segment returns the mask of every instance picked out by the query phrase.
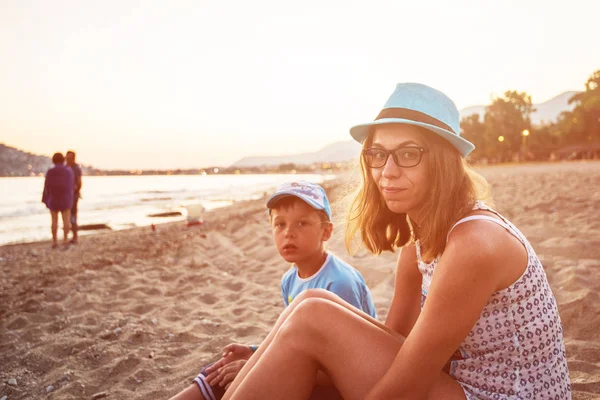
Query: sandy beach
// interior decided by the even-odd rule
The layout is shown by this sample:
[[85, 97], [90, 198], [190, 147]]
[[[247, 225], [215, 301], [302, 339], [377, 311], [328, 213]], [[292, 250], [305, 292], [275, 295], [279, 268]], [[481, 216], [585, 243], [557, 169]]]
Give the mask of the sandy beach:
[[[0, 398], [7, 400], [43, 398], [54, 399], [166, 399], [188, 385], [202, 365], [216, 358], [223, 346], [233, 341], [258, 345], [283, 308], [279, 287], [280, 278], [289, 266], [280, 258], [272, 242], [264, 199], [239, 203], [205, 214], [205, 225], [187, 228], [183, 222], [158, 225], [156, 232], [143, 228], [81, 237], [80, 244], [65, 250], [51, 250], [49, 241], [0, 247]], [[542, 261], [558, 303], [563, 324], [574, 399], [600, 399], [600, 162], [512, 165], [478, 168], [492, 185], [496, 208], [519, 227], [529, 239]], [[372, 292], [380, 320], [384, 321], [392, 295], [396, 254], [388, 253], [376, 258], [362, 250], [352, 256], [346, 252], [343, 242], [343, 211], [339, 199], [344, 191], [344, 181], [328, 183], [336, 222], [329, 249], [361, 271]]]

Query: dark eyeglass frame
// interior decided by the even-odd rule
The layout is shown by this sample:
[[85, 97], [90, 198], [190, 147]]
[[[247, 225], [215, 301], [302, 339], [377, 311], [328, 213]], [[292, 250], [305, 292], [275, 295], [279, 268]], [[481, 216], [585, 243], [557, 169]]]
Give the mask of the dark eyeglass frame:
[[[365, 163], [369, 168], [373, 168], [377, 169], [382, 168], [386, 165], [391, 155], [394, 162], [398, 167], [405, 168], [412, 168], [418, 166], [422, 160], [422, 157], [424, 153], [428, 152], [428, 149], [422, 147], [412, 146], [401, 146], [394, 149], [390, 150], [378, 147], [373, 147], [366, 149], [362, 150], [362, 155]], [[397, 152], [406, 149], [414, 149], [419, 150], [419, 157], [414, 165], [401, 165], [399, 162], [399, 158]], [[386, 154], [385, 160], [381, 166], [374, 166], [370, 164], [368, 160], [367, 153], [373, 150], [382, 152]]]

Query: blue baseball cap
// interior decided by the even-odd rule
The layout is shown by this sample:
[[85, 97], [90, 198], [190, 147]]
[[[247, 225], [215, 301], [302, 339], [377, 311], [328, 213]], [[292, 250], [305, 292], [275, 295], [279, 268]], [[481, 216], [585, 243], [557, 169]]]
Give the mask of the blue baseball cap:
[[275, 206], [276, 202], [285, 197], [293, 196], [302, 200], [315, 209], [325, 211], [330, 221], [332, 220], [330, 204], [324, 189], [321, 186], [311, 182], [300, 180], [301, 181], [286, 182], [279, 187], [273, 195], [271, 195], [267, 201], [266, 205], [269, 211]]

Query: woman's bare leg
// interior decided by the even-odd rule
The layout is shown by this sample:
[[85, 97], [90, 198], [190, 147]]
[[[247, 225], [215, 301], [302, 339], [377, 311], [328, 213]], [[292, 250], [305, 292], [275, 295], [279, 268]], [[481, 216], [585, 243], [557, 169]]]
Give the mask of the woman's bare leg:
[[240, 372], [229, 388], [226, 393], [226, 398], [228, 393], [233, 393], [239, 384], [263, 355], [271, 343], [273, 339], [282, 325], [296, 308], [306, 300], [315, 298], [324, 299], [336, 304], [369, 323], [374, 325], [387, 332], [399, 340], [403, 340], [402, 336], [370, 316], [354, 307], [343, 300], [338, 296], [324, 289], [311, 289], [303, 292], [283, 311], [278, 320], [267, 337], [262, 343]]
[[[253, 368], [233, 387], [226, 392], [225, 399], [251, 399], [274, 398], [299, 399], [306, 398], [312, 388], [317, 370], [322, 370], [327, 374], [345, 399], [363, 399], [389, 368], [401, 347], [402, 339], [367, 321], [347, 308], [337, 303], [321, 298], [308, 298], [303, 301], [293, 310]], [[459, 384], [444, 373], [440, 373], [440, 378], [429, 394], [429, 399], [465, 400], [464, 394]]]
[[58, 220], [58, 211], [54, 211], [52, 210], [50, 211], [51, 217], [51, 229], [53, 244], [56, 245], [57, 243]]
[[63, 240], [63, 244], [68, 244], [68, 236], [70, 229], [70, 209], [66, 209], [68, 210], [62, 210], [61, 213], [63, 224], [63, 232], [64, 236]]

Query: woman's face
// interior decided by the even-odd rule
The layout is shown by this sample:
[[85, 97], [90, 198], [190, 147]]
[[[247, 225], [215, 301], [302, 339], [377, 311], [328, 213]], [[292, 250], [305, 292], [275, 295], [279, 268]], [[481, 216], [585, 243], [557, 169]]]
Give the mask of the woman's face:
[[[371, 175], [389, 209], [396, 213], [407, 213], [412, 220], [419, 221], [419, 208], [423, 203], [428, 192], [431, 180], [428, 170], [429, 156], [421, 133], [416, 126], [402, 124], [388, 124], [376, 126], [371, 147], [372, 149], [385, 150], [389, 153], [396, 150], [397, 159], [401, 165], [412, 165], [418, 162], [419, 156], [422, 160], [415, 166], [406, 167], [397, 165], [391, 154], [384, 163], [385, 153], [376, 151], [371, 153], [380, 160], [373, 160], [371, 164], [383, 164], [380, 168], [370, 168]], [[415, 148], [424, 148], [425, 152], [416, 151]]]

